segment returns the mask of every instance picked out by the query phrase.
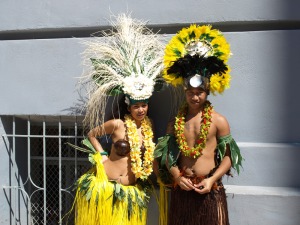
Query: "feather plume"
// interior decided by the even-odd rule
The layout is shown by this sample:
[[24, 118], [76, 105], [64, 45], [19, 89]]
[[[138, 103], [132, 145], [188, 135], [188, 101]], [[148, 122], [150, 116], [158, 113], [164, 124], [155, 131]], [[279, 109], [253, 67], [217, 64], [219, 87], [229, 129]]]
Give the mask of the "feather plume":
[[214, 56], [204, 57], [206, 56], [192, 55], [194, 56], [189, 55], [185, 55], [185, 56], [181, 58], [174, 62], [174, 63], [167, 71], [168, 73], [172, 73], [177, 74], [182, 77], [187, 78], [196, 74], [198, 74], [210, 79], [210, 75], [218, 73], [221, 74], [225, 73], [228, 69], [224, 61]]
[[134, 19], [124, 14], [122, 14], [116, 17], [116, 20], [111, 22], [113, 28], [108, 32], [102, 32], [103, 37], [94, 37], [84, 43], [87, 47], [83, 54], [84, 61], [88, 68], [83, 78], [84, 83], [88, 85], [88, 101], [86, 105], [86, 116], [84, 122], [88, 127], [92, 128], [104, 122], [105, 111], [107, 106], [107, 101], [109, 96], [114, 93], [124, 92], [123, 89], [125, 85], [124, 78], [131, 76], [135, 77], [142, 76], [153, 80], [153, 83], [163, 81], [161, 74], [162, 69], [163, 49], [164, 47], [160, 41], [158, 36], [146, 27], [146, 23], [142, 21]]

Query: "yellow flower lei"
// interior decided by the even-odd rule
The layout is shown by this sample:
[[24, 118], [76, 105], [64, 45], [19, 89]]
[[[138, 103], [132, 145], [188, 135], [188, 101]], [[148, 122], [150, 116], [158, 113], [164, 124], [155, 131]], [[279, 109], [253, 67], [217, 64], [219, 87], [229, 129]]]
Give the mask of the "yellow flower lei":
[[206, 147], [206, 143], [209, 127], [210, 129], [212, 115], [211, 115], [213, 108], [213, 107], [209, 101], [207, 101], [204, 106], [202, 113], [202, 116], [200, 132], [199, 137], [196, 141], [195, 147], [191, 148], [190, 148], [187, 143], [186, 139], [184, 135], [185, 118], [187, 111], [187, 106], [185, 105], [179, 112], [175, 119], [175, 136], [181, 152], [186, 156], [192, 157], [195, 158], [202, 155], [202, 150]]
[[128, 141], [131, 147], [130, 155], [131, 159], [131, 171], [135, 174], [136, 178], [139, 178], [143, 180], [148, 178], [148, 176], [152, 173], [153, 169], [154, 151], [155, 145], [153, 141], [153, 133], [150, 120], [147, 116], [142, 120], [141, 125], [142, 133], [144, 137], [144, 141], [143, 139], [145, 150], [143, 163], [141, 157], [141, 149], [139, 145], [140, 141], [139, 136], [137, 131], [137, 127], [135, 122], [131, 115], [125, 115], [125, 124], [127, 128]]
[[[215, 56], [222, 60], [226, 63], [231, 56], [230, 45], [226, 40], [223, 34], [218, 29], [213, 29], [211, 25], [203, 25], [201, 26], [193, 24], [190, 27], [184, 28], [181, 30], [174, 36], [172, 38], [166, 46], [165, 51], [164, 60], [164, 64], [163, 77], [167, 82], [176, 87], [178, 85], [182, 85], [184, 81], [183, 77], [168, 73], [168, 69], [180, 58], [185, 56], [187, 52], [186, 46], [193, 41], [199, 41], [204, 43], [210, 46], [212, 56]], [[216, 92], [221, 93], [226, 89], [230, 87], [230, 68], [227, 64], [228, 70], [223, 76], [219, 76], [219, 74], [213, 74], [211, 78], [210, 89], [211, 93], [215, 94]]]

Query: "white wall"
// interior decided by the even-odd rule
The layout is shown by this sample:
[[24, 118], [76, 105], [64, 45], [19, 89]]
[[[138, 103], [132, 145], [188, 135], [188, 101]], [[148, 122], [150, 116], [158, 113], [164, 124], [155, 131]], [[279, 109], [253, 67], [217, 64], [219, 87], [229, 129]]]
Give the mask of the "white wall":
[[[228, 186], [230, 217], [233, 225], [246, 224], [297, 224], [300, 219], [300, 176], [297, 168], [300, 151], [300, 106], [299, 101], [300, 65], [299, 61], [300, 43], [300, 1], [272, 0], [251, 1], [227, 0], [148, 1], [144, 0], [112, 1], [89, 0], [83, 1], [43, 1], [39, 0], [21, 1], [1, 0], [0, 6], [0, 115], [70, 115], [79, 114], [78, 109], [84, 97], [76, 88], [77, 77], [81, 75], [83, 68], [80, 55], [84, 47], [81, 43], [82, 38], [87, 38], [91, 32], [105, 28], [109, 25], [107, 19], [110, 15], [128, 11], [135, 17], [149, 21], [149, 25], [162, 33], [166, 41], [179, 29], [192, 23], [210, 23], [221, 29], [230, 43], [233, 55], [229, 62], [232, 69], [232, 77], [231, 88], [221, 96], [210, 96], [216, 110], [228, 117], [233, 135], [238, 142], [245, 158], [244, 169], [240, 175], [224, 181]], [[150, 114], [154, 120], [158, 136], [164, 135], [169, 109], [166, 103], [164, 108], [160, 108], [162, 101], [168, 101], [169, 93], [165, 91], [152, 96]], [[8, 154], [1, 138], [0, 146], [2, 157], [0, 157], [1, 187], [9, 183], [5, 173], [8, 167]], [[9, 224], [9, 210], [2, 190], [0, 197], [0, 224]], [[7, 132], [0, 123], [0, 134]]]

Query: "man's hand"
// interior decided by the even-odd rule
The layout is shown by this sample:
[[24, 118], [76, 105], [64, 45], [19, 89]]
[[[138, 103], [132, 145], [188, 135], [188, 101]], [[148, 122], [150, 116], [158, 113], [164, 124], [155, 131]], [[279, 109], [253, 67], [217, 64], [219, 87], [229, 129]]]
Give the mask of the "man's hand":
[[194, 185], [195, 187], [195, 191], [200, 194], [210, 193], [208, 192], [210, 192], [212, 187], [214, 183], [215, 182], [211, 179], [213, 178], [207, 178], [203, 180], [199, 183]]
[[180, 188], [187, 191], [194, 190], [195, 188], [195, 187], [191, 181], [191, 180], [182, 176], [180, 176], [176, 178], [175, 181]]

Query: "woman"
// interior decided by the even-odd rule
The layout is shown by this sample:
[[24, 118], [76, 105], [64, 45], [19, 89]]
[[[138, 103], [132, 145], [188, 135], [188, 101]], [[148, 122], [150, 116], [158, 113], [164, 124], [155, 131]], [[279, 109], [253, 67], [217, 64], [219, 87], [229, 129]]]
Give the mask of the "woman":
[[[90, 149], [85, 151], [90, 152], [89, 160], [95, 166], [78, 180], [75, 202], [76, 215], [75, 220], [76, 225], [114, 225], [118, 224], [145, 225], [147, 216], [147, 206], [151, 186], [148, 181], [148, 177], [152, 172], [154, 147], [152, 125], [147, 115], [148, 109], [148, 101], [154, 91], [161, 80], [163, 48], [157, 36], [147, 29], [144, 22], [138, 21], [121, 14], [114, 25], [114, 30], [111, 34], [103, 33], [107, 38], [93, 39], [89, 40], [87, 49], [84, 55], [90, 62], [90, 72], [87, 76], [92, 81], [90, 90], [88, 94], [89, 98], [87, 103], [84, 124], [89, 127], [88, 138], [82, 142]], [[117, 111], [118, 117], [105, 122], [105, 113], [113, 106], [107, 107], [109, 96], [119, 96], [124, 95], [129, 113], [124, 118], [120, 116], [120, 103], [118, 98], [113, 98], [113, 103], [117, 102]], [[110, 134], [113, 143], [109, 155], [104, 150], [96, 137]]]
[[[146, 220], [147, 206], [151, 187], [147, 180], [148, 176], [152, 173], [153, 157], [154, 147], [152, 125], [147, 115], [148, 107], [148, 103], [144, 102], [138, 102], [128, 106], [129, 114], [125, 115], [124, 120], [118, 119], [112, 119], [93, 129], [88, 133], [88, 137], [91, 143], [97, 152], [92, 156], [96, 166], [90, 171], [79, 179], [76, 200], [76, 224], [145, 224]], [[97, 137], [110, 133], [113, 142], [109, 157], [106, 154], [98, 140]], [[89, 186], [88, 190], [85, 186]]]
[[[97, 136], [101, 136], [107, 134], [111, 134], [113, 144], [111, 149], [109, 158], [105, 155], [101, 156], [107, 176], [109, 180], [113, 180], [124, 185], [131, 185], [136, 183], [137, 178], [142, 177], [147, 177], [152, 172], [153, 150], [154, 143], [153, 142], [153, 135], [151, 122], [147, 116], [148, 104], [144, 102], [139, 102], [127, 107], [131, 115], [125, 115], [125, 120], [117, 119], [109, 120], [102, 125], [95, 128], [88, 133], [88, 136], [90, 141], [96, 150], [103, 154], [104, 151], [101, 145], [97, 140]], [[136, 165], [137, 163], [141, 164], [141, 159], [143, 162], [144, 171], [140, 168], [132, 168], [132, 164], [139, 167], [142, 165]], [[131, 157], [139, 157], [138, 162], [134, 163], [131, 159]], [[127, 133], [129, 128], [132, 133]], [[138, 174], [137, 169], [141, 170]], [[135, 151], [131, 151], [133, 147]], [[144, 139], [146, 134], [146, 140]]]

